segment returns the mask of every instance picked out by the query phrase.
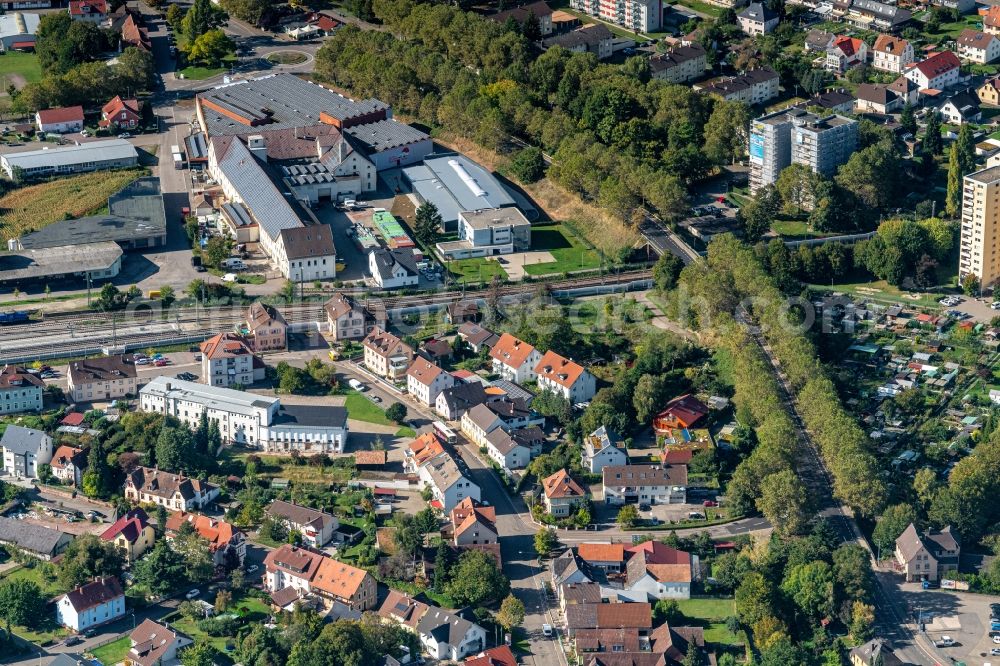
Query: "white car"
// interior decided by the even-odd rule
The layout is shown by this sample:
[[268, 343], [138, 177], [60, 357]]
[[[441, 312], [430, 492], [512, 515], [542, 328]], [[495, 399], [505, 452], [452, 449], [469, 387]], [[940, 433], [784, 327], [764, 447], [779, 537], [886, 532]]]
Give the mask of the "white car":
[[150, 362], [148, 358], [139, 358], [135, 359], [135, 365], [148, 365]]
[[544, 636], [549, 637], [553, 636], [553, 630], [552, 626], [546, 623], [542, 625], [542, 631]]
[[950, 647], [955, 645], [956, 643], [952, 637], [948, 636], [942, 636], [942, 638], [935, 642], [935, 647]]
[[185, 598], [188, 600], [192, 600], [200, 595], [200, 590], [196, 588], [186, 593]]
[[995, 644], [1000, 645], [1000, 634], [999, 634], [992, 636], [992, 642]]
[[994, 310], [1000, 310], [1000, 301], [997, 301], [990, 304], [990, 308]]
[[236, 283], [238, 280], [238, 276], [233, 273], [227, 273], [221, 277], [221, 281], [228, 283]]

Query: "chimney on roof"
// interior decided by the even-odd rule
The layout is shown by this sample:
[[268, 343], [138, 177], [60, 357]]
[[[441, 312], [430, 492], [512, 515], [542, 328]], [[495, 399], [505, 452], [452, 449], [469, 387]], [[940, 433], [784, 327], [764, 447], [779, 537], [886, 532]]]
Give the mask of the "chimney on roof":
[[247, 137], [249, 151], [262, 161], [267, 162], [267, 150], [265, 140], [262, 135], [251, 135]]

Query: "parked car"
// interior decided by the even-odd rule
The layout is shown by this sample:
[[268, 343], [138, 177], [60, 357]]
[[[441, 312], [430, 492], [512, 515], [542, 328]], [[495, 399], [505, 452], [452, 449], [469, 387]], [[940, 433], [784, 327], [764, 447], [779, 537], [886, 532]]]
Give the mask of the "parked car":
[[251, 565], [251, 566], [247, 568], [247, 573], [254, 574], [259, 568], [257, 565]]
[[192, 600], [200, 595], [200, 590], [196, 588], [186, 593], [185, 598], [188, 600]]
[[237, 282], [238, 278], [236, 274], [232, 273], [227, 273], [220, 279], [224, 282], [229, 283], [233, 283]]
[[126, 132], [118, 135], [118, 138], [122, 139], [126, 139], [133, 138], [133, 134]]
[[72, 635], [65, 639], [64, 645], [69, 646], [76, 645], [84, 641], [79, 635]]
[[165, 359], [158, 359], [153, 362], [154, 367], [163, 367], [167, 365], [168, 365], [168, 361]]
[[951, 647], [957, 644], [955, 640], [949, 636], [942, 636], [939, 640], [934, 643], [935, 647], [940, 647], [938, 648], [947, 647]]
[[705, 519], [705, 514], [697, 511], [693, 511], [688, 513], [688, 519], [693, 520], [700, 520]]
[[150, 364], [150, 360], [147, 358], [138, 358], [136, 359], [135, 360], [135, 365], [146, 365]]
[[716, 501], [712, 500], [706, 500], [702, 503], [704, 507], [718, 507], [719, 505], [720, 504]]
[[651, 506], [649, 504], [645, 503], [641, 503], [640, 505], [639, 503], [638, 509], [641, 511], [647, 511], [651, 510]]
[[550, 638], [553, 634], [553, 629], [551, 625], [546, 623], [547, 624], [543, 624], [542, 629], [543, 635]]
[[991, 648], [990, 651], [990, 656], [1000, 656], [1000, 648]]

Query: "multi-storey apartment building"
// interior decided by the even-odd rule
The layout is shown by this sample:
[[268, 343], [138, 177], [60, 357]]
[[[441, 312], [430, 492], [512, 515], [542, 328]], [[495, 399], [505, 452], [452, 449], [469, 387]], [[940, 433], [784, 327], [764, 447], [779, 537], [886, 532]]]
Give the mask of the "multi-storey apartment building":
[[219, 387], [248, 386], [264, 378], [265, 366], [253, 353], [246, 338], [234, 333], [221, 333], [203, 342], [200, 347], [202, 356], [201, 365], [201, 378], [204, 383]]
[[569, 4], [572, 8], [626, 28], [636, 32], [648, 32], [658, 30], [661, 25], [663, 9], [663, 0], [571, 0]]
[[1000, 166], [994, 166], [975, 172], [964, 177], [960, 247], [959, 276], [963, 281], [969, 274], [974, 275], [983, 289], [993, 286], [1000, 274], [1000, 264], [997, 259], [996, 253], [1000, 223]]
[[832, 175], [838, 166], [844, 163], [857, 148], [857, 121], [836, 115], [821, 117], [799, 108], [791, 108], [763, 116], [753, 122], [749, 140], [749, 148], [751, 169], [750, 180], [751, 191], [756, 192], [767, 185], [774, 183], [783, 169], [793, 163], [803, 164], [815, 172], [828, 176]]
[[914, 59], [914, 51], [912, 46], [907, 40], [882, 33], [876, 40], [872, 49], [872, 67], [879, 70], [901, 74]]
[[43, 396], [44, 382], [37, 376], [28, 372], [22, 367], [7, 365], [0, 370], [0, 414], [7, 414], [31, 411], [41, 411], [43, 404]]

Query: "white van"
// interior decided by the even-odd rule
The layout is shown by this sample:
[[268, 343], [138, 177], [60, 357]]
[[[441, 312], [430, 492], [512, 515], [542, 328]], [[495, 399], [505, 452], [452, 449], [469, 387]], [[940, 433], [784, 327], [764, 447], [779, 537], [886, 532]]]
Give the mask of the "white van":
[[238, 276], [233, 273], [228, 273], [223, 275], [221, 279], [223, 282], [230, 283], [234, 283], [238, 281]]
[[242, 259], [238, 258], [228, 258], [222, 262], [222, 267], [232, 270], [242, 270], [246, 269], [246, 265]]
[[368, 388], [364, 384], [356, 379], [348, 379], [348, 385], [353, 389], [357, 391], [362, 392]]

